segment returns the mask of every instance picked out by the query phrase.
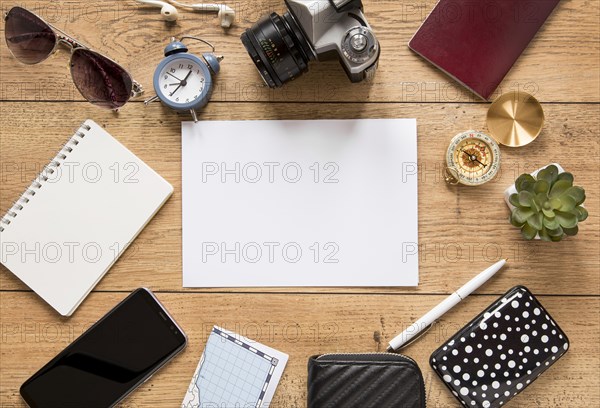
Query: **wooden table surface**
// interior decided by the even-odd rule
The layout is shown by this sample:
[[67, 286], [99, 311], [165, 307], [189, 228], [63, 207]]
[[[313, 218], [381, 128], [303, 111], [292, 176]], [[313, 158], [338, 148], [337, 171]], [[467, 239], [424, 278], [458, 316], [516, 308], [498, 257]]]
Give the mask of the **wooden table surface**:
[[[239, 40], [240, 33], [265, 13], [284, 10], [283, 0], [238, 1], [231, 4], [237, 9], [236, 26], [224, 33], [213, 16], [183, 11], [177, 24], [164, 24], [157, 9], [142, 6], [132, 1], [54, 1], [24, 0], [17, 2], [40, 14], [45, 19], [123, 64], [151, 95], [152, 73], [170, 36], [199, 35], [216, 44], [217, 50], [225, 56], [212, 100], [201, 114], [201, 120], [355, 118], [418, 118], [420, 279], [418, 288], [309, 288], [183, 289], [181, 251], [181, 166], [180, 121], [189, 117], [171, 112], [157, 103], [147, 107], [140, 100], [129, 103], [117, 114], [91, 106], [75, 90], [67, 68], [68, 53], [60, 52], [37, 67], [17, 64], [3, 43], [0, 47], [0, 208], [7, 209], [78, 125], [86, 118], [93, 118], [176, 187], [174, 194], [71, 318], [62, 318], [4, 268], [0, 266], [0, 407], [23, 407], [18, 392], [20, 384], [137, 286], [150, 287], [185, 329], [190, 339], [187, 349], [121, 404], [125, 407], [174, 407], [181, 403], [212, 325], [219, 324], [291, 355], [272, 407], [305, 407], [307, 357], [318, 353], [382, 351], [393, 336], [486, 266], [500, 258], [509, 257], [509, 267], [441, 319], [427, 335], [404, 351], [418, 361], [425, 378], [429, 407], [449, 407], [459, 405], [427, 365], [431, 352], [506, 290], [519, 283], [528, 286], [540, 299], [572, 341], [569, 353], [509, 405], [513, 407], [600, 407], [600, 156], [599, 1], [563, 0], [502, 83], [496, 94], [511, 90], [528, 90], [542, 102], [547, 120], [541, 136], [528, 146], [516, 149], [502, 148], [502, 170], [496, 180], [478, 188], [447, 187], [440, 175], [449, 138], [466, 129], [486, 130], [485, 117], [488, 106], [408, 50], [407, 43], [436, 1], [364, 0], [366, 14], [381, 42], [382, 52], [374, 83], [350, 84], [336, 61], [311, 65], [309, 73], [280, 90], [265, 89]], [[580, 227], [579, 235], [559, 243], [526, 242], [508, 222], [502, 192], [522, 172], [529, 171], [554, 161], [575, 174], [577, 184], [586, 188], [589, 217]], [[1, 1], [3, 13], [15, 2]]]

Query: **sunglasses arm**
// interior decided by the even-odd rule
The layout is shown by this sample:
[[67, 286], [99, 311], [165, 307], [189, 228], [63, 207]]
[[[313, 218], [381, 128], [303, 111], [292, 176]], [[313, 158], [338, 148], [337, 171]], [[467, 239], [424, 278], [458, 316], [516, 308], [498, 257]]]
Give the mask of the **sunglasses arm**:
[[135, 98], [143, 95], [144, 91], [144, 90], [141, 84], [136, 81], [132, 79], [132, 85], [131, 98]]

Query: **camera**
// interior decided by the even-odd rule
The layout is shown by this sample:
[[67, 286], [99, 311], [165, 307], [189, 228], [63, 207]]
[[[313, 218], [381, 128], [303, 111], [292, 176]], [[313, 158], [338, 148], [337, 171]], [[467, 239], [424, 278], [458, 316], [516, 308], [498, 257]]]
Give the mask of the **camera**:
[[281, 16], [276, 13], [264, 16], [241, 35], [241, 40], [266, 84], [272, 88], [277, 88], [308, 71], [308, 62], [314, 60], [320, 61], [338, 58], [351, 82], [358, 82], [371, 79], [375, 74], [380, 53], [380, 46], [362, 11], [363, 7], [361, 0], [285, 0], [287, 11]]

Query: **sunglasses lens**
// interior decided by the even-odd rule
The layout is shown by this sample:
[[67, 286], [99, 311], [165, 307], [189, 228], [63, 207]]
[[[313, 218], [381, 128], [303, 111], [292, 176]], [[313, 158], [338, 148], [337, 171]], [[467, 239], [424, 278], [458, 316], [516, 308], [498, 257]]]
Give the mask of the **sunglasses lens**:
[[8, 47], [16, 58], [20, 61], [27, 64], [35, 64], [40, 62], [47, 58], [52, 52], [55, 46], [57, 39], [55, 33], [47, 24], [34, 14], [20, 7], [13, 7], [8, 13], [6, 17], [5, 28], [5, 38]]
[[119, 65], [103, 56], [93, 51], [82, 49], [76, 49], [71, 58], [71, 72], [73, 80], [80, 93], [90, 102], [99, 106], [111, 109], [116, 109], [122, 106], [129, 100], [132, 89], [132, 79], [128, 73]]

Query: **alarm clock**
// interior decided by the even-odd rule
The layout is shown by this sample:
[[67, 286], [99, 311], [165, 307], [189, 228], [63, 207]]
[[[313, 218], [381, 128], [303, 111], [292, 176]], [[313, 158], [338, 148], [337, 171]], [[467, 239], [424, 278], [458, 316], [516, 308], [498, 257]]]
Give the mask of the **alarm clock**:
[[[215, 47], [208, 42], [197, 37], [185, 36], [178, 40], [174, 36], [164, 50], [165, 57], [158, 65], [154, 73], [153, 82], [156, 95], [144, 102], [147, 104], [159, 100], [168, 107], [176, 111], [182, 112], [189, 111], [194, 121], [198, 121], [196, 111], [204, 107], [209, 101], [213, 88], [213, 79], [220, 70], [220, 62], [224, 57], [214, 55]], [[182, 41], [186, 39], [196, 40], [206, 44], [212, 48], [212, 53], [203, 53], [201, 57], [188, 53], [188, 48]]]
[[446, 182], [450, 184], [461, 184], [469, 186], [475, 186], [483, 184], [493, 179], [497, 174], [500, 168], [500, 150], [496, 141], [488, 135], [478, 131], [470, 130], [459, 134], [452, 138], [446, 153], [446, 160], [447, 166], [444, 170], [444, 177]]

